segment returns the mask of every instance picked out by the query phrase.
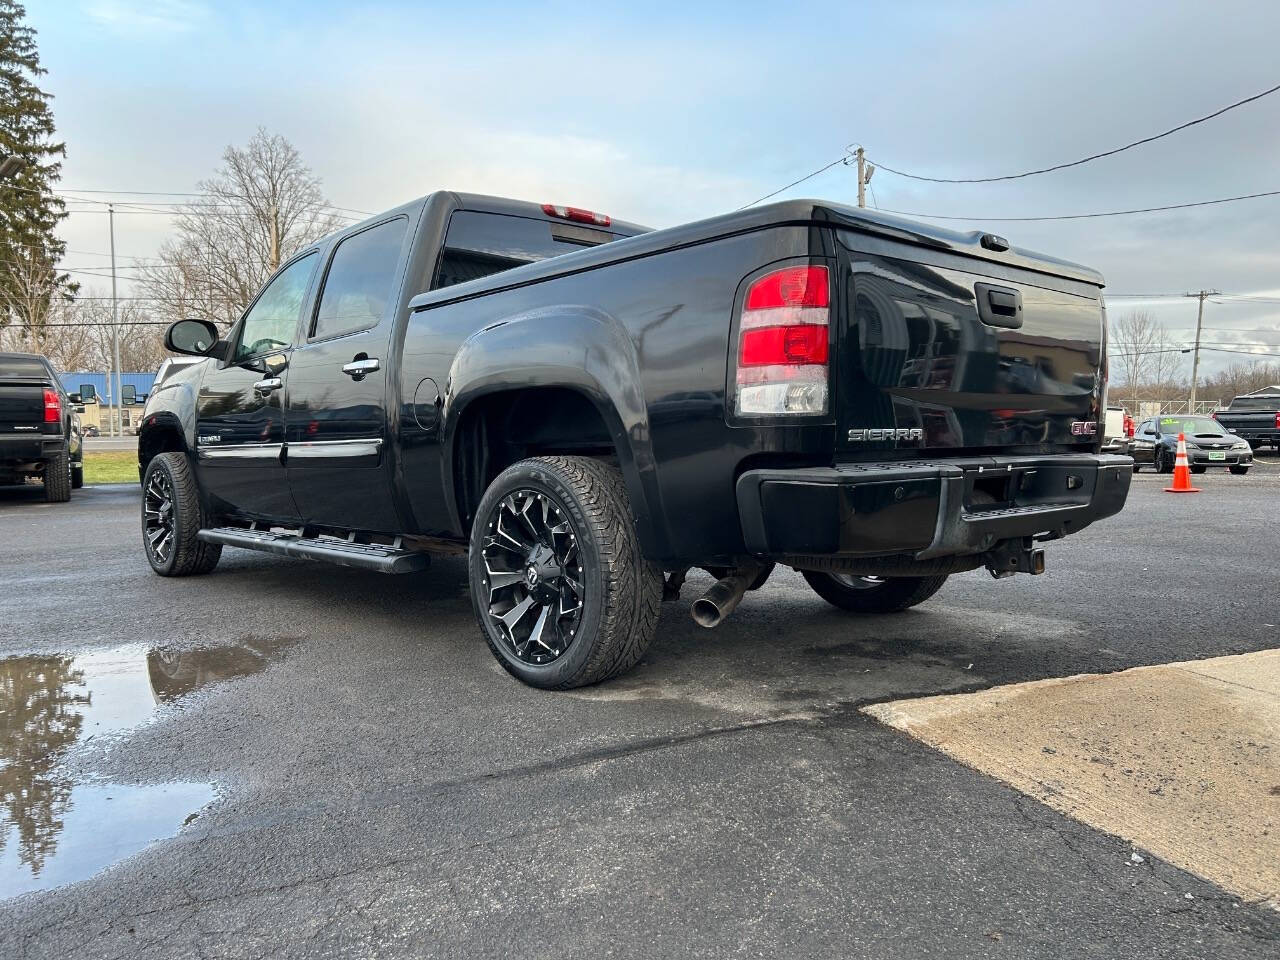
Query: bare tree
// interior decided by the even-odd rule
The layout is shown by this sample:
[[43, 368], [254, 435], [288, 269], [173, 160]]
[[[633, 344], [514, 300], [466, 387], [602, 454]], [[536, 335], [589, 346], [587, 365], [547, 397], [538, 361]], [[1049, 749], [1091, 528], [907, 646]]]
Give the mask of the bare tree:
[[114, 324], [109, 298], [91, 293], [84, 298], [71, 301], [55, 300], [43, 324], [30, 330], [16, 325], [0, 330], [0, 349], [39, 353], [49, 357], [61, 371], [92, 370], [109, 370], [112, 365], [112, 329], [118, 332], [122, 370], [133, 372], [153, 372], [168, 354], [163, 345], [164, 325], [153, 321], [149, 313], [135, 301], [126, 301], [120, 306], [118, 327]]
[[175, 222], [176, 237], [165, 243], [158, 254], [159, 265], [146, 269], [143, 282], [163, 319], [172, 320], [195, 314], [229, 326], [279, 265], [297, 251], [342, 226], [344, 221], [330, 212], [318, 180], [286, 138], [259, 130], [244, 148], [229, 146], [223, 154], [223, 165], [210, 180], [200, 182], [202, 197], [182, 206]]
[[1119, 374], [1119, 379], [1135, 398], [1150, 375], [1154, 353], [1162, 330], [1148, 310], [1133, 310], [1110, 325], [1110, 355]]

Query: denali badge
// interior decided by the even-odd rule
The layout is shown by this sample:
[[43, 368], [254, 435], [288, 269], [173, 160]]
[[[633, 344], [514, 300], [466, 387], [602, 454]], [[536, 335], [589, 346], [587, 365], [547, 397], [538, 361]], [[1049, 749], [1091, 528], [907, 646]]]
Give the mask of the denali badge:
[[222, 440], [219, 434], [210, 434], [208, 435], [200, 435], [198, 438], [198, 444], [207, 444], [218, 443]]
[[849, 429], [848, 434], [848, 441], [856, 441], [907, 440], [923, 441], [923, 428], [870, 428], [868, 429]]
[[1071, 423], [1071, 432], [1073, 436], [1092, 436], [1096, 435], [1097, 429], [1097, 423], [1094, 421], [1076, 421]]

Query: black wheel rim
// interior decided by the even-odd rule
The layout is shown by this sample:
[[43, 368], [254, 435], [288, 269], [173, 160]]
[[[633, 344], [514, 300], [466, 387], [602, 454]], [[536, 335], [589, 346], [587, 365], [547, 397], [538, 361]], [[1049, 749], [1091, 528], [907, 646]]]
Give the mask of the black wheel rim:
[[143, 515], [144, 534], [151, 556], [157, 564], [167, 563], [173, 549], [175, 526], [173, 487], [169, 477], [158, 469], [149, 478], [144, 492]]
[[871, 576], [860, 576], [840, 574], [833, 574], [834, 579], [842, 585], [853, 589], [866, 590], [881, 586], [886, 582], [883, 578]]
[[577, 533], [563, 508], [540, 490], [520, 489], [504, 497], [488, 516], [482, 552], [481, 597], [491, 624], [510, 653], [521, 662], [544, 666], [560, 658], [575, 640], [580, 625], [584, 599], [584, 579]]

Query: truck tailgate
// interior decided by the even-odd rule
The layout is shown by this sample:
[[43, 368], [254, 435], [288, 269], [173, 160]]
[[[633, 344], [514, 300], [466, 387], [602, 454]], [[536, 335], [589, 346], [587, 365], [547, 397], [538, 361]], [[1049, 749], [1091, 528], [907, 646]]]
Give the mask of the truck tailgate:
[[45, 383], [39, 380], [29, 379], [2, 379], [0, 383], [0, 433], [29, 433], [39, 429], [44, 420], [44, 395]]
[[838, 338], [840, 356], [836, 383], [837, 453], [848, 456], [890, 449], [975, 454], [998, 452], [1079, 452], [1092, 450], [1099, 433], [1101, 366], [1105, 343], [1105, 319], [1099, 288], [1076, 281], [973, 261], [966, 269], [848, 252], [840, 264], [845, 303]]

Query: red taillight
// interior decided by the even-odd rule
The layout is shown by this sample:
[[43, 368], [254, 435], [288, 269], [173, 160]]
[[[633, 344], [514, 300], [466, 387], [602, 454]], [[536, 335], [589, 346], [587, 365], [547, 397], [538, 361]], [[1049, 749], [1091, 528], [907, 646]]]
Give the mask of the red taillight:
[[740, 364], [747, 367], [775, 364], [826, 364], [828, 359], [828, 326], [815, 324], [797, 324], [788, 326], [771, 326], [745, 330], [742, 336]]
[[1275, 428], [1280, 431], [1280, 411], [1278, 411], [1275, 416]]
[[576, 207], [547, 204], [542, 204], [542, 211], [549, 216], [604, 227], [611, 226], [611, 216]]
[[745, 307], [746, 311], [774, 308], [793, 307], [829, 308], [829, 284], [827, 267], [819, 265], [784, 268], [769, 274], [755, 281], [748, 290]]
[[830, 289], [829, 269], [824, 265], [800, 265], [775, 270], [755, 280], [747, 290], [740, 323], [735, 410], [740, 415], [822, 415], [827, 409], [829, 344]]
[[61, 419], [61, 406], [59, 397], [56, 391], [45, 387], [43, 392], [44, 414], [44, 423], [58, 423]]

